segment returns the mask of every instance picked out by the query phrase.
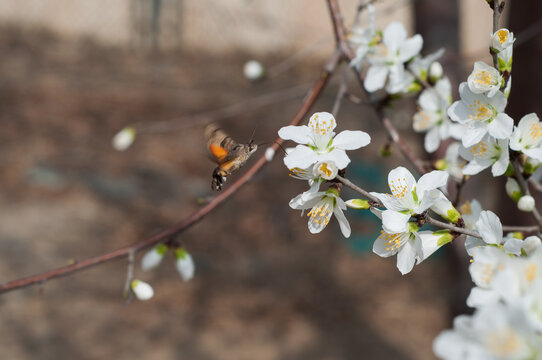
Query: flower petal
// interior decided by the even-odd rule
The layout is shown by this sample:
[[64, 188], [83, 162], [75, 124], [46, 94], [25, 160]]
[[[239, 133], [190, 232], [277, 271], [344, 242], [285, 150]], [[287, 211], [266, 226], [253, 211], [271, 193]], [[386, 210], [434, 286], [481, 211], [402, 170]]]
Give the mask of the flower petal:
[[423, 175], [418, 181], [416, 185], [416, 193], [420, 199], [424, 196], [425, 192], [444, 186], [448, 180], [449, 174], [445, 171], [435, 170]]
[[317, 161], [321, 161], [326, 162], [333, 161], [339, 170], [346, 168], [350, 162], [350, 158], [347, 156], [345, 151], [341, 149], [336, 148], [331, 151], [331, 152], [320, 155], [317, 156]]
[[419, 34], [417, 34], [412, 37], [401, 43], [399, 50], [399, 59], [401, 62], [405, 62], [412, 58], [418, 54], [419, 54], [423, 46], [423, 37]]
[[339, 149], [348, 150], [352, 150], [360, 148], [365, 146], [369, 144], [371, 139], [368, 133], [361, 131], [353, 131], [345, 130], [338, 134], [333, 140], [332, 146]]
[[442, 246], [438, 244], [439, 237], [438, 235], [434, 235], [432, 231], [421, 231], [416, 234], [419, 238], [422, 248], [422, 255], [420, 255], [418, 259], [417, 264], [419, 264], [426, 259]]
[[499, 245], [502, 240], [502, 225], [499, 218], [491, 211], [482, 211], [478, 220], [476, 224], [478, 231], [486, 243], [491, 244]]
[[511, 117], [504, 113], [499, 113], [488, 126], [487, 129], [490, 135], [498, 139], [502, 139], [507, 138], [512, 134], [514, 122]]
[[339, 207], [335, 207], [334, 212], [336, 218], [339, 224], [342, 233], [345, 238], [349, 238], [351, 234], [351, 228], [348, 221], [345, 216], [343, 212]]
[[409, 273], [412, 269], [416, 261], [416, 252], [414, 246], [410, 240], [405, 242], [405, 243], [402, 247], [397, 256], [397, 267], [402, 275]]
[[484, 136], [487, 132], [487, 129], [483, 126], [469, 126], [466, 130], [462, 138], [462, 142], [463, 146], [468, 147], [472, 146], [476, 144], [481, 141]]
[[391, 210], [386, 210], [382, 212], [382, 227], [385, 232], [392, 233], [400, 233], [408, 231], [408, 221], [410, 218], [410, 214], [404, 214]]
[[440, 144], [439, 128], [438, 127], [434, 127], [428, 132], [427, 133], [424, 140], [424, 146], [425, 150], [429, 153], [431, 153], [437, 150]]
[[300, 126], [290, 126], [282, 127], [278, 132], [279, 137], [285, 140], [292, 140], [300, 144], [307, 144], [311, 142], [311, 131], [308, 126], [304, 125]]
[[302, 145], [297, 145], [296, 148], [288, 153], [283, 160], [285, 165], [290, 169], [298, 168], [305, 169], [311, 165], [318, 161], [318, 156], [313, 150], [306, 146]]
[[388, 67], [376, 65], [372, 65], [368, 70], [364, 81], [364, 85], [365, 89], [369, 92], [374, 92], [383, 88], [385, 84], [388, 73]]
[[386, 47], [391, 51], [398, 50], [400, 46], [407, 38], [407, 33], [405, 27], [399, 22], [392, 22], [384, 29], [383, 34], [383, 42]]

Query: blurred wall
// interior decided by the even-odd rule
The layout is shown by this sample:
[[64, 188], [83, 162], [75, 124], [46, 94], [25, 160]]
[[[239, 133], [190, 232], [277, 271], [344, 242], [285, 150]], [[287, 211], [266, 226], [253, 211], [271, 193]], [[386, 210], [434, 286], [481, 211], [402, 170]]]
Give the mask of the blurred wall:
[[[287, 51], [313, 44], [317, 45], [326, 40], [331, 44], [330, 22], [325, 1], [305, 0], [232, 0], [226, 1], [212, 0], [50, 0], [1, 0], [0, 5], [0, 22], [15, 24], [25, 27], [46, 27], [62, 35], [76, 37], [87, 36], [106, 44], [147, 48], [194, 48], [219, 52], [244, 51], [264, 54]], [[377, 3], [377, 23], [382, 27], [393, 19], [401, 21], [412, 29], [412, 6], [410, 0], [382, 0]], [[347, 26], [352, 24], [358, 0], [340, 0]], [[323, 56], [329, 54], [329, 46], [325, 46], [320, 50], [315, 53]]]

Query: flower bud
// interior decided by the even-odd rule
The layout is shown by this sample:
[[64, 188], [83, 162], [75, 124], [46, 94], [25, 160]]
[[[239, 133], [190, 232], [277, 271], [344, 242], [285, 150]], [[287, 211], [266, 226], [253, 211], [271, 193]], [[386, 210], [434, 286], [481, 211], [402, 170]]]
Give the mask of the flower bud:
[[433, 211], [445, 219], [453, 223], [457, 223], [457, 222], [461, 217], [461, 215], [453, 205], [450, 200], [448, 200], [444, 194], [439, 190], [438, 196], [431, 207]]
[[259, 62], [255, 60], [249, 60], [251, 61], [247, 61], [244, 65], [243, 71], [244, 75], [247, 79], [251, 81], [255, 81], [261, 79], [265, 76], [265, 70], [262, 64]]
[[362, 210], [369, 209], [370, 207], [368, 200], [362, 199], [351, 199], [345, 202], [347, 206], [353, 209]]
[[273, 159], [275, 154], [275, 150], [271, 147], [268, 147], [265, 152], [265, 155], [266, 161], [271, 162]]
[[524, 164], [524, 173], [527, 175], [532, 175], [535, 171], [540, 165], [540, 163], [538, 160], [528, 157], [527, 157]]
[[444, 159], [440, 159], [436, 161], [435, 160], [434, 166], [436, 170], [445, 170], [448, 168], [448, 164], [446, 160]]
[[112, 142], [112, 146], [118, 151], [123, 151], [129, 148], [135, 140], [136, 132], [135, 128], [131, 127], [126, 127], [120, 131], [113, 137]]
[[518, 208], [522, 211], [527, 212], [531, 212], [534, 210], [535, 204], [535, 200], [532, 196], [528, 195], [525, 195], [520, 198], [517, 204]]
[[442, 78], [443, 74], [443, 68], [439, 61], [435, 61], [430, 65], [429, 70], [429, 79], [432, 83], [436, 83], [438, 80]]
[[164, 244], [159, 244], [152, 249], [147, 252], [143, 257], [141, 261], [141, 267], [143, 271], [146, 271], [154, 268], [158, 266], [161, 262], [168, 249], [168, 247]]
[[525, 239], [522, 248], [528, 256], [529, 255], [530, 255], [538, 249], [542, 244], [542, 243], [541, 239], [536, 236], [530, 236]]
[[137, 299], [143, 301], [148, 300], [153, 297], [154, 293], [153, 289], [148, 283], [135, 279], [131, 282], [131, 289]]
[[338, 168], [333, 161], [321, 161], [323, 162], [318, 162], [314, 167], [314, 175], [322, 178], [326, 180], [331, 180], [335, 178], [337, 176], [338, 172]]
[[442, 246], [454, 240], [454, 236], [450, 233], [450, 230], [442, 229], [443, 230], [438, 230], [433, 232], [433, 235], [438, 236], [437, 244], [438, 246]]
[[195, 266], [192, 258], [190, 254], [183, 248], [179, 248], [175, 250], [176, 268], [182, 278], [185, 282], [190, 280], [194, 275], [195, 270]]
[[515, 201], [513, 202], [518, 202], [519, 200], [523, 195], [523, 194], [516, 180], [510, 177], [509, 177], [505, 185], [506, 192], [511, 199]]
[[380, 148], [380, 156], [384, 157], [388, 157], [391, 156], [392, 152], [391, 150], [391, 146], [388, 145], [390, 144], [386, 144]]

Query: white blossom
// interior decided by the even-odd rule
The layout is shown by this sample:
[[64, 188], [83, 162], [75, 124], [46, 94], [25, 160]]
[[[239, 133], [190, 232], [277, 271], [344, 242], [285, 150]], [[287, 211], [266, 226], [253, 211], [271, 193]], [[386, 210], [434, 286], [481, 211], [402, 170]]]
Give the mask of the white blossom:
[[469, 76], [467, 81], [469, 88], [473, 93], [480, 94], [487, 94], [488, 97], [492, 97], [500, 90], [503, 79], [498, 70], [481, 61], [475, 62], [473, 72]]
[[423, 42], [422, 38], [419, 34], [407, 39], [407, 34], [403, 24], [396, 22], [392, 22], [383, 30], [382, 43], [373, 46], [370, 51], [366, 55], [368, 61], [371, 65], [368, 70], [364, 82], [364, 86], [368, 92], [373, 92], [382, 89], [385, 85], [389, 74], [389, 80], [386, 90], [390, 93], [399, 93], [404, 87], [412, 82], [414, 78], [411, 74], [405, 71], [404, 63], [418, 54], [422, 48]]
[[347, 207], [344, 201], [339, 196], [338, 192], [335, 188], [331, 188], [324, 192], [317, 192], [303, 196], [301, 194], [293, 198], [289, 204], [292, 209], [301, 210], [311, 209], [307, 215], [309, 217], [308, 226], [310, 233], [320, 233], [328, 224], [332, 215], [335, 215], [340, 227], [342, 233], [344, 237], [348, 238], [351, 233], [351, 228], [343, 212]]
[[490, 98], [482, 94], [475, 94], [469, 88], [466, 82], [460, 84], [459, 91], [461, 100], [453, 103], [448, 110], [448, 114], [452, 120], [468, 126], [462, 138], [462, 142], [465, 147], [469, 147], [479, 142], [487, 133], [497, 139], [506, 139], [512, 134], [513, 126], [513, 119], [503, 112], [507, 103], [506, 97], [502, 92], [498, 91], [494, 96]]
[[413, 127], [416, 132], [427, 132], [424, 143], [425, 151], [432, 152], [436, 151], [439, 146], [441, 141], [451, 137], [460, 139], [463, 132], [463, 125], [453, 123], [448, 119], [447, 110], [451, 103], [451, 85], [448, 78], [443, 78], [437, 82], [433, 88], [425, 89], [421, 94], [418, 100], [419, 109], [413, 118]]
[[464, 175], [474, 175], [491, 166], [493, 176], [499, 176], [504, 174], [508, 168], [509, 162], [508, 139], [500, 139], [496, 140], [492, 137], [486, 134], [479, 142], [467, 148], [462, 145], [459, 149], [459, 155], [469, 162], [462, 170]]
[[447, 183], [448, 175], [445, 171], [433, 171], [422, 176], [417, 182], [409, 171], [403, 167], [398, 167], [389, 172], [388, 179], [388, 184], [392, 194], [388, 194], [372, 192], [371, 195], [377, 197], [387, 209], [382, 213], [383, 227], [384, 231], [391, 233], [399, 233], [407, 231], [407, 224], [409, 219], [412, 214], [420, 214], [432, 206], [439, 195], [438, 188], [443, 186]]
[[542, 124], [535, 112], [522, 117], [514, 131], [510, 139], [510, 148], [517, 151], [521, 151], [528, 156], [542, 162]]
[[289, 152], [284, 159], [285, 165], [290, 169], [298, 168], [302, 169], [306, 169], [316, 162], [323, 161], [333, 161], [339, 169], [343, 169], [349, 164], [350, 160], [346, 154], [345, 150], [354, 150], [365, 146], [370, 143], [370, 136], [366, 133], [362, 131], [351, 131], [347, 130], [343, 131], [336, 136], [333, 131], [336, 126], [336, 122], [332, 114], [325, 112], [320, 112], [312, 115], [309, 122], [309, 126], [288, 126], [284, 127], [279, 130], [279, 136], [285, 140], [292, 140], [298, 143], [295, 149]]
[[[411, 271], [415, 264], [419, 264], [427, 258], [443, 245], [452, 240], [452, 236], [446, 231], [420, 231], [417, 225], [412, 222], [407, 223], [406, 231], [392, 233], [382, 230], [380, 235], [375, 241], [373, 248], [373, 252], [382, 257], [389, 257], [397, 255], [397, 267], [403, 276]], [[370, 210], [380, 218], [383, 219], [383, 211], [376, 209]]]

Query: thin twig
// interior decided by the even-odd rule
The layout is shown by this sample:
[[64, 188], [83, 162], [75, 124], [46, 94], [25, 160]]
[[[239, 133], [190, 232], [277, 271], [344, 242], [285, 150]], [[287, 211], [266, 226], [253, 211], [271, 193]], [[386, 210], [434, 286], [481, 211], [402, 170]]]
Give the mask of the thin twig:
[[347, 91], [347, 82], [346, 71], [344, 71], [342, 80], [339, 86], [332, 110], [331, 112], [336, 119], [338, 116], [339, 111], [342, 104], [342, 100], [343, 100]]
[[[504, 0], [493, 0], [493, 33], [497, 32], [499, 29], [499, 21], [505, 4]], [[497, 53], [493, 53], [492, 55], [495, 69], [499, 69], [498, 61], [498, 57]]]
[[[519, 158], [514, 158], [511, 162], [513, 166], [514, 170], [515, 177], [524, 195], [530, 195], [528, 184], [523, 175], [523, 171], [519, 162]], [[536, 206], [531, 213], [534, 219], [537, 223], [540, 228], [542, 228], [542, 217], [539, 212]]]
[[[196, 211], [173, 227], [167, 229], [156, 235], [141, 241], [113, 251], [83, 260], [70, 265], [11, 281], [0, 285], [0, 293], [4, 293], [10, 291], [34, 285], [56, 278], [67, 276], [79, 271], [83, 270], [114, 260], [128, 256], [132, 252], [136, 252], [156, 244], [168, 238], [174, 237], [201, 220], [211, 212], [216, 207], [224, 202], [244, 185], [268, 163], [264, 154], [257, 161], [246, 173], [233, 183], [219, 195], [207, 204]], [[305, 117], [307, 113], [321, 93], [338, 64], [341, 58], [341, 53], [336, 50], [324, 68], [318, 80], [314, 85], [305, 101], [290, 123], [290, 125], [298, 125]], [[282, 138], [278, 138], [272, 147], [276, 151], [283, 142]]]
[[359, 193], [363, 196], [372, 201], [374, 206], [377, 207], [383, 207], [383, 205], [379, 199], [363, 189], [359, 187], [353, 183], [349, 180], [337, 174], [336, 179], [338, 180], [346, 186]]
[[540, 231], [540, 227], [536, 225], [530, 226], [514, 226], [504, 225], [502, 226], [503, 232], [516, 232], [533, 233], [537, 233]]
[[130, 304], [130, 303], [133, 298], [133, 293], [131, 290], [131, 284], [134, 278], [134, 267], [136, 250], [133, 250], [128, 253], [128, 259], [127, 272], [125, 284], [124, 289], [124, 295], [126, 300], [126, 304]]
[[386, 116], [381, 116], [381, 121], [384, 126], [393, 142], [397, 145], [402, 153], [412, 164], [416, 168], [420, 174], [425, 174], [427, 171], [423, 163], [420, 159], [416, 157], [411, 149], [401, 137], [391, 122]]

